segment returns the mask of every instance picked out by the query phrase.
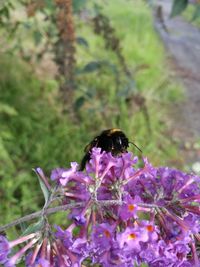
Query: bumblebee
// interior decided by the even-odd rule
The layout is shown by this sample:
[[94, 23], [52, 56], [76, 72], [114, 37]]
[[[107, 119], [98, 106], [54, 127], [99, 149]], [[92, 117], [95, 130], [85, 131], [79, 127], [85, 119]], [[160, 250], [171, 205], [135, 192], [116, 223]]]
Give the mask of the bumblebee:
[[140, 152], [142, 152], [134, 143], [130, 142], [129, 141], [125, 134], [121, 131], [122, 130], [117, 128], [113, 128], [111, 129], [105, 130], [100, 133], [100, 135], [96, 136], [85, 148], [84, 150], [85, 154], [81, 162], [80, 167], [80, 171], [84, 170], [86, 164], [90, 159], [90, 155], [92, 148], [97, 147], [101, 148], [102, 151], [111, 152], [113, 156], [119, 155], [122, 153], [127, 152], [127, 148], [128, 148], [130, 143], [134, 145]]

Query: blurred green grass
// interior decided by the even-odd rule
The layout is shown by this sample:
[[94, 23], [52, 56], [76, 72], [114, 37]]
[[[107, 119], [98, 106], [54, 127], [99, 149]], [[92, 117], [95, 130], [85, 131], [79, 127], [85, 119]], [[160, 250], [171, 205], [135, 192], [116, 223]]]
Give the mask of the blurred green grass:
[[[153, 23], [151, 13], [144, 1], [135, 2], [118, 0], [107, 1], [103, 11], [110, 19], [118, 37], [121, 39], [122, 51], [127, 63], [134, 75], [135, 84], [133, 88], [134, 93], [142, 94], [145, 98], [149, 117], [149, 122], [132, 97], [128, 103], [124, 96], [118, 93], [124, 90], [125, 84], [121, 83], [121, 88], [116, 88], [116, 81], [112, 72], [106, 67], [100, 71], [77, 75], [78, 88], [75, 93], [76, 97], [84, 96], [89, 93], [91, 94], [77, 112], [78, 119], [62, 113], [61, 104], [58, 95], [58, 85], [54, 78], [43, 80], [32, 73], [32, 69], [28, 64], [18, 60], [16, 56], [0, 56], [0, 62], [0, 142], [0, 193], [1, 201], [0, 216], [2, 225], [22, 215], [36, 211], [43, 206], [43, 197], [36, 177], [31, 169], [40, 166], [49, 176], [51, 168], [60, 167], [68, 167], [71, 161], [80, 161], [86, 144], [103, 129], [114, 127], [119, 127], [126, 133], [130, 140], [135, 142], [143, 151], [143, 155], [148, 157], [154, 165], [160, 165], [173, 164], [178, 158], [176, 149], [166, 128], [167, 114], [167, 108], [181, 98], [181, 89], [171, 78], [165, 60], [165, 55], [163, 47], [153, 28]], [[91, 60], [108, 61], [112, 64], [119, 64], [114, 53], [105, 49], [103, 40], [92, 32], [91, 27], [77, 20], [77, 35], [85, 36], [90, 48], [77, 47], [77, 64], [79, 68], [83, 67]], [[130, 150], [137, 154], [139, 153], [131, 147]], [[124, 78], [124, 83], [128, 82]], [[59, 215], [56, 220], [60, 219]]]

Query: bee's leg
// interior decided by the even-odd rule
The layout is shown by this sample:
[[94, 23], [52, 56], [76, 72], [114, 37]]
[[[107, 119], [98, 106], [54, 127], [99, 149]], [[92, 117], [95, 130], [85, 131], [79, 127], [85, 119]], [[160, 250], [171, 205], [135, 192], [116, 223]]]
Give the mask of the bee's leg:
[[79, 170], [82, 171], [85, 169], [86, 164], [90, 159], [90, 153], [89, 152], [85, 154], [81, 161]]

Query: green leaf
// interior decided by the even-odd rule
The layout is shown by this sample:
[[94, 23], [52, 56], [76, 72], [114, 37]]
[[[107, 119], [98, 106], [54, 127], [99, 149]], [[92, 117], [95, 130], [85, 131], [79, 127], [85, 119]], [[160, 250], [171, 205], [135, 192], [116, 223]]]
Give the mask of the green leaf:
[[193, 21], [199, 18], [200, 16], [200, 4], [196, 4], [198, 5], [195, 5], [195, 10], [192, 17], [192, 21]]
[[100, 69], [100, 68], [102, 64], [98, 61], [92, 61], [90, 62], [84, 66], [83, 72], [93, 72]]
[[94, 6], [93, 9], [96, 17], [98, 15], [102, 12], [103, 8], [100, 4], [94, 3]]
[[92, 87], [88, 88], [88, 89], [85, 94], [87, 98], [91, 99], [90, 100], [96, 96], [97, 94], [97, 88], [95, 87]]
[[8, 161], [7, 162], [11, 161], [10, 155], [9, 154], [3, 141], [1, 135], [0, 136], [0, 166], [3, 167], [4, 163], [4, 162]]
[[12, 116], [16, 116], [17, 114], [17, 113], [16, 109], [15, 109], [7, 104], [1, 103], [0, 104], [0, 113], [2, 113]]
[[143, 263], [139, 266], [142, 267], [148, 267], [149, 265], [145, 263]]
[[45, 205], [48, 201], [50, 196], [50, 192], [49, 190], [43, 181], [41, 177], [43, 175], [44, 175], [41, 169], [39, 168], [35, 168], [37, 169], [33, 169], [37, 175], [39, 180], [40, 186], [44, 196], [45, 201]]
[[43, 181], [40, 179], [39, 178], [40, 186], [41, 187], [44, 197], [45, 201], [45, 205], [47, 203], [50, 195], [50, 193]]
[[33, 36], [35, 44], [35, 45], [39, 45], [41, 42], [43, 36], [42, 36], [41, 32], [36, 30], [36, 31], [33, 32]]
[[82, 96], [80, 97], [76, 100], [74, 104], [75, 110], [79, 110], [83, 105], [85, 102], [85, 98]]
[[188, 4], [188, 0], [174, 0], [173, 3], [172, 9], [171, 12], [170, 17], [173, 17], [178, 15], [183, 12], [186, 8]]
[[40, 231], [43, 227], [44, 225], [44, 220], [42, 217], [39, 221], [33, 224], [29, 225], [26, 229], [22, 234], [23, 236], [33, 233]]
[[131, 79], [129, 79], [127, 83], [127, 84], [124, 85], [123, 88], [120, 89], [117, 94], [118, 97], [122, 97], [125, 98], [129, 96], [135, 92], [136, 90], [136, 88], [135, 81]]
[[44, 1], [45, 3], [46, 8], [52, 11], [53, 13], [55, 10], [55, 6], [54, 1], [50, 0], [46, 0]]
[[20, 24], [27, 30], [30, 30], [32, 26], [30, 22], [29, 21], [25, 21]]
[[82, 46], [86, 48], [90, 47], [89, 46], [88, 43], [85, 38], [81, 37], [77, 37], [76, 40], [77, 43]]
[[89, 73], [99, 70], [104, 67], [105, 68], [107, 68], [111, 70], [114, 74], [118, 74], [118, 73], [117, 69], [115, 65], [110, 63], [109, 61], [105, 60], [98, 60], [96, 61], [91, 61], [84, 66], [83, 69], [77, 71], [77, 74], [88, 73]]
[[82, 10], [80, 9], [83, 9], [86, 4], [87, 0], [74, 0], [72, 1], [73, 3], [73, 9], [74, 13], [76, 13], [80, 11]]
[[0, 8], [0, 15], [3, 16], [5, 16], [8, 20], [10, 17], [10, 15], [9, 8], [5, 6], [2, 8]]

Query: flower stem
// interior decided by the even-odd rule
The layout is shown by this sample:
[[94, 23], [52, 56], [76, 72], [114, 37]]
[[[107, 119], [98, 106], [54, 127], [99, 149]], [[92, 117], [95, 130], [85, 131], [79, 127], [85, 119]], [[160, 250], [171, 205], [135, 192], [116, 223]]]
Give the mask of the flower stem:
[[[15, 220], [12, 222], [0, 227], [0, 232], [1, 232], [9, 228], [24, 222], [29, 221], [42, 216], [44, 212], [43, 209], [39, 211], [38, 211]], [[59, 211], [64, 211], [72, 208], [83, 207], [87, 204], [84, 202], [78, 202], [76, 203], [68, 204], [55, 207], [46, 209], [45, 211], [45, 215], [47, 215], [55, 213]], [[98, 204], [102, 206], [123, 205], [121, 204], [124, 203], [118, 200], [101, 200], [103, 201], [98, 201]]]
[[[43, 213], [43, 209], [39, 211], [38, 211], [20, 218], [15, 220], [12, 222], [0, 227], [0, 232], [1, 232], [11, 227], [27, 221], [29, 221], [36, 218], [40, 217]], [[64, 211], [68, 209], [70, 209], [76, 207], [81, 207], [85, 205], [85, 203], [83, 202], [77, 202], [79, 203], [75, 203], [63, 205], [51, 208], [46, 209], [45, 214], [46, 215], [52, 214], [59, 211]]]

